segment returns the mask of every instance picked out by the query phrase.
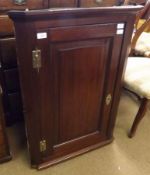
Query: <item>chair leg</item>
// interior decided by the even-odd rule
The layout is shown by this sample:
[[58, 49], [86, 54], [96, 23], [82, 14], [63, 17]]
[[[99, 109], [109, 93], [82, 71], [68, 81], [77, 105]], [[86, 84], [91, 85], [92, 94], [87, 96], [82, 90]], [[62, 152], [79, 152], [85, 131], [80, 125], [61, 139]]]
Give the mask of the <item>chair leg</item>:
[[144, 116], [146, 112], [147, 106], [149, 100], [145, 98], [144, 97], [141, 101], [141, 104], [137, 113], [134, 121], [128, 136], [130, 137], [128, 138], [132, 138], [134, 136], [138, 126], [140, 122]]

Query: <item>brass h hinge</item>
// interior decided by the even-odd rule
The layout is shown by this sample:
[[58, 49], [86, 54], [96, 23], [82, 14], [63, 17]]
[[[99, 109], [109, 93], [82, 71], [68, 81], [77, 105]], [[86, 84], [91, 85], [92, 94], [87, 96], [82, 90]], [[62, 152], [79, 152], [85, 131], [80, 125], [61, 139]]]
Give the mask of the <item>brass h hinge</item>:
[[33, 50], [32, 53], [32, 60], [33, 68], [36, 69], [37, 69], [38, 73], [41, 67], [42, 67], [41, 58], [41, 50], [37, 49], [35, 50]]
[[47, 147], [46, 142], [46, 140], [41, 140], [40, 143], [40, 152], [42, 152], [46, 151]]

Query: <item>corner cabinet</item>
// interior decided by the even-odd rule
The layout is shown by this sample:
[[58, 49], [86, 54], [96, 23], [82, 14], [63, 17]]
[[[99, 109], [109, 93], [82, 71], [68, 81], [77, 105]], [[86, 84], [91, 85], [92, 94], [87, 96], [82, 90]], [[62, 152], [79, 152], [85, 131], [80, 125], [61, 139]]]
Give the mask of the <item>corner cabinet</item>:
[[18, 61], [22, 94], [28, 142], [32, 166], [40, 169], [70, 158], [112, 142], [113, 138], [113, 131], [119, 99], [121, 83], [121, 79], [128, 47], [130, 42], [136, 13], [142, 7], [129, 7], [95, 8], [40, 10], [24, 12], [18, 11], [10, 12], [9, 15], [15, 24]]

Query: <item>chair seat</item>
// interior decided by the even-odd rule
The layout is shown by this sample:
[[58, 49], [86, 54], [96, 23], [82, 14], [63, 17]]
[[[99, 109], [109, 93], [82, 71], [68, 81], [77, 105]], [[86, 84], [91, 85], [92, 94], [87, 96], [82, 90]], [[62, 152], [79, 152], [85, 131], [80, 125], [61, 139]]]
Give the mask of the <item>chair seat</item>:
[[140, 36], [138, 40], [137, 41], [135, 48], [135, 54], [141, 56], [150, 57], [150, 33], [144, 32], [140, 35]]
[[146, 97], [144, 98], [150, 99], [150, 58], [144, 57], [128, 57], [127, 65], [124, 78], [124, 86], [128, 89], [138, 94], [141, 98]]

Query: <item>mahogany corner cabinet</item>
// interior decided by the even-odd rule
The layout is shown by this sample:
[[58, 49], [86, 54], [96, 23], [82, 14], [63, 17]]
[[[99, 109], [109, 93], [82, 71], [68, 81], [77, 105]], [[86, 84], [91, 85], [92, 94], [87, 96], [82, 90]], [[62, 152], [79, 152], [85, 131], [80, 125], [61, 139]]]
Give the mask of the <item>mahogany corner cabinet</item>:
[[127, 7], [89, 8], [48, 9], [47, 10], [13, 11], [9, 12], [10, 18], [14, 21], [16, 37], [18, 60], [19, 73], [20, 77], [24, 111], [26, 126], [28, 143], [28, 147], [30, 154], [32, 167], [41, 169], [78, 155], [97, 148], [113, 141], [113, 131], [119, 100], [122, 76], [132, 34], [136, 13], [143, 8], [140, 6], [133, 6]]

